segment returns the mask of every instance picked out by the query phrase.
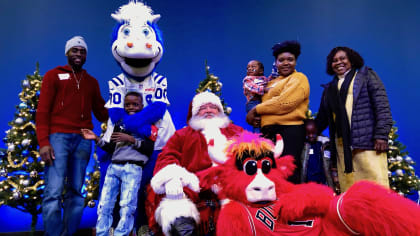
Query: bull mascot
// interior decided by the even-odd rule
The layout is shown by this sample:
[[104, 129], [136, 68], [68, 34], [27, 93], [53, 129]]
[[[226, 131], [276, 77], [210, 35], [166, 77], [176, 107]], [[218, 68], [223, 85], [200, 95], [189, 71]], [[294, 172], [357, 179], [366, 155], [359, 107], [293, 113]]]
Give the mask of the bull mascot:
[[[167, 81], [166, 77], [155, 72], [155, 68], [160, 61], [164, 51], [161, 33], [157, 25], [160, 15], [155, 15], [150, 7], [140, 2], [134, 1], [130, 1], [129, 3], [120, 7], [115, 13], [111, 15], [117, 22], [112, 35], [112, 43], [111, 50], [116, 61], [121, 68], [122, 73], [113, 78], [108, 82], [109, 86], [109, 100], [106, 105], [109, 110], [110, 119], [106, 125], [122, 127], [128, 132], [141, 137], [148, 137], [155, 134], [156, 131], [151, 130], [151, 124], [155, 124], [158, 129], [157, 134], [158, 134], [153, 153], [148, 162], [143, 168], [142, 181], [140, 191], [144, 191], [145, 187], [151, 179], [157, 156], [171, 135], [176, 131], [170, 115], [167, 109], [169, 102], [167, 96]], [[144, 109], [133, 115], [129, 115], [124, 112], [123, 102], [126, 94], [133, 91], [142, 94]], [[141, 193], [139, 201], [139, 204], [145, 202]], [[139, 212], [144, 212], [144, 206], [139, 205]], [[109, 141], [110, 134], [105, 134], [105, 140]]]
[[371, 182], [361, 181], [355, 184], [343, 194], [336, 196], [329, 187], [313, 183], [295, 185], [287, 181], [287, 177], [291, 175], [295, 167], [292, 156], [285, 156], [278, 158], [279, 155], [271, 141], [260, 137], [254, 133], [245, 132], [229, 146], [227, 150], [228, 160], [223, 164], [209, 169], [204, 173], [200, 183], [200, 188], [210, 188], [215, 185], [219, 186], [219, 195], [229, 200], [220, 210], [216, 228], [218, 235], [324, 235], [420, 235], [420, 208], [413, 202], [398, 195], [390, 190]]

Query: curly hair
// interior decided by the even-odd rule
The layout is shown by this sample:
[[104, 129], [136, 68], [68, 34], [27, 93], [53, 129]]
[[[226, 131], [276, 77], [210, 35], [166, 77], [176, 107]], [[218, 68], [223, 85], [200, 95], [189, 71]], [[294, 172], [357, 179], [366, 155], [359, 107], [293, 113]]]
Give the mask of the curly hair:
[[276, 44], [272, 47], [273, 53], [274, 58], [277, 59], [277, 56], [282, 53], [285, 52], [289, 52], [294, 55], [296, 60], [298, 60], [297, 59], [301, 52], [301, 47], [299, 42], [294, 40], [292, 41], [286, 41], [279, 43]]
[[327, 57], [326, 70], [327, 74], [332, 75], [336, 74], [333, 70], [332, 65], [333, 59], [335, 55], [336, 55], [338, 51], [344, 51], [346, 54], [351, 64], [351, 67], [354, 68], [359, 69], [364, 65], [364, 61], [360, 54], [354, 50], [348, 47], [341, 46], [337, 47], [336, 47], [331, 50]]

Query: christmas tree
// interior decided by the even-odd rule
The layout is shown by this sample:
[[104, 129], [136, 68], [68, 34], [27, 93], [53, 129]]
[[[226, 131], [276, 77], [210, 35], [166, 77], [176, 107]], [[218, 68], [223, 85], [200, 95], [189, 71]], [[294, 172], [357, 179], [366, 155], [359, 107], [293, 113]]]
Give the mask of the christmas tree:
[[225, 103], [223, 98], [222, 97], [222, 91], [221, 93], [222, 84], [219, 80], [219, 78], [210, 72], [210, 68], [207, 64], [207, 61], [205, 61], [205, 68], [206, 76], [199, 84], [198, 89], [196, 89], [197, 94], [198, 93], [206, 91], [212, 92], [213, 93], [220, 97], [221, 102], [223, 106], [224, 111], [226, 115], [229, 115], [232, 111], [231, 107], [227, 106], [227, 103]]
[[414, 194], [420, 190], [420, 178], [416, 175], [414, 167], [415, 163], [405, 150], [406, 148], [398, 139], [397, 131], [398, 131], [397, 127], [393, 126], [389, 135], [389, 149], [387, 154], [388, 158], [389, 180], [391, 189], [399, 193], [400, 195], [405, 196]]
[[[96, 145], [94, 151], [93, 155], [95, 164], [94, 163], [93, 171], [86, 174], [85, 183], [85, 184], [82, 189], [82, 192], [84, 192], [85, 200], [85, 205], [92, 208], [96, 206], [96, 202], [99, 198], [99, 187], [101, 174], [100, 171], [100, 167], [97, 154], [96, 148], [97, 146]], [[106, 123], [102, 123], [104, 124], [101, 124], [101, 131], [102, 129], [101, 137], [103, 136], [106, 130]]]
[[22, 82], [22, 91], [19, 95], [20, 100], [20, 104], [16, 106], [17, 110], [13, 121], [9, 122], [10, 129], [6, 131], [6, 136], [3, 140], [7, 147], [7, 151], [1, 153], [0, 166], [0, 205], [7, 205], [32, 215], [32, 231], [34, 231], [37, 220], [37, 216], [41, 211], [41, 204], [44, 185], [43, 171], [44, 163], [39, 156], [38, 147], [35, 130], [35, 124], [34, 120], [39, 97], [39, 90], [41, 86], [42, 77], [39, 72], [39, 66], [37, 63], [36, 70], [33, 75], [28, 75]]
[[[38, 215], [41, 213], [41, 207], [44, 185], [44, 168], [45, 164], [41, 159], [38, 149], [39, 149], [36, 137], [35, 117], [43, 77], [39, 74], [39, 65], [37, 62], [35, 72], [31, 75], [27, 75], [25, 79], [21, 81], [22, 91], [19, 95], [20, 104], [16, 106], [15, 116], [13, 121], [9, 122], [10, 129], [6, 131], [6, 136], [3, 140], [8, 148], [0, 150], [0, 206], [5, 205], [19, 210], [31, 214], [32, 218], [31, 229], [34, 233]], [[94, 200], [98, 199], [100, 171], [96, 162], [94, 172], [87, 173], [86, 184], [83, 188], [83, 192], [86, 197], [86, 204], [91, 207], [95, 206]]]

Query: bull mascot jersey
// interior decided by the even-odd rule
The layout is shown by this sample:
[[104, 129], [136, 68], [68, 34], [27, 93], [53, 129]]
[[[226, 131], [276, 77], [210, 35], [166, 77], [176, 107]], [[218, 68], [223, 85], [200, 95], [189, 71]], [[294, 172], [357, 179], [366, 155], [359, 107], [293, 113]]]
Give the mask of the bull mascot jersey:
[[260, 137], [256, 134], [245, 132], [228, 147], [227, 152], [228, 160], [223, 164], [206, 170], [200, 183], [200, 188], [208, 188], [215, 185], [219, 186], [219, 195], [229, 200], [222, 207], [219, 214], [216, 227], [217, 235], [231, 236], [264, 235], [335, 235], [420, 235], [420, 208], [413, 202], [398, 195], [390, 190], [371, 182], [363, 181], [356, 183], [343, 194], [336, 196], [328, 186], [312, 183], [295, 185], [287, 181], [287, 177], [291, 175], [295, 167], [291, 156], [285, 156], [278, 158], [279, 153], [271, 141]]
[[[113, 56], [121, 68], [123, 72], [109, 81], [109, 88], [110, 98], [106, 105], [109, 110], [110, 120], [107, 125], [112, 125], [122, 121], [126, 130], [141, 137], [147, 137], [151, 135], [150, 125], [155, 123], [158, 128], [158, 136], [155, 145], [155, 150], [161, 150], [170, 136], [174, 133], [175, 129], [170, 115], [167, 109], [169, 102], [167, 96], [167, 81], [166, 77], [155, 72], [155, 67], [159, 63], [163, 53], [163, 42], [160, 31], [157, 25], [160, 15], [154, 15], [152, 9], [140, 2], [134, 1], [130, 1], [129, 3], [120, 7], [115, 13], [111, 15], [117, 22], [112, 35], [113, 40], [111, 48]], [[125, 115], [123, 102], [126, 94], [131, 91], [135, 91], [142, 94], [144, 109], [133, 115]]]

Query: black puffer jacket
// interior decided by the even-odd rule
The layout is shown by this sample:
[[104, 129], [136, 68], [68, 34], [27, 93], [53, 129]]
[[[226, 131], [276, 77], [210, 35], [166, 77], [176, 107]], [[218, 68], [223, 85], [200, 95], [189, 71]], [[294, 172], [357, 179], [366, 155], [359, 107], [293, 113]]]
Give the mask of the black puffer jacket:
[[[353, 149], [374, 150], [374, 140], [377, 139], [388, 140], [388, 135], [391, 129], [393, 123], [388, 98], [383, 83], [375, 72], [370, 68], [363, 66], [358, 72], [354, 80], [353, 89], [353, 106], [351, 120], [351, 148]], [[333, 117], [332, 110], [326, 90], [332, 85], [332, 81], [324, 86], [325, 88], [322, 96], [320, 105], [316, 120], [318, 127], [318, 131], [321, 132], [329, 126], [333, 125]], [[335, 141], [335, 134], [330, 131], [330, 137], [331, 141]]]

